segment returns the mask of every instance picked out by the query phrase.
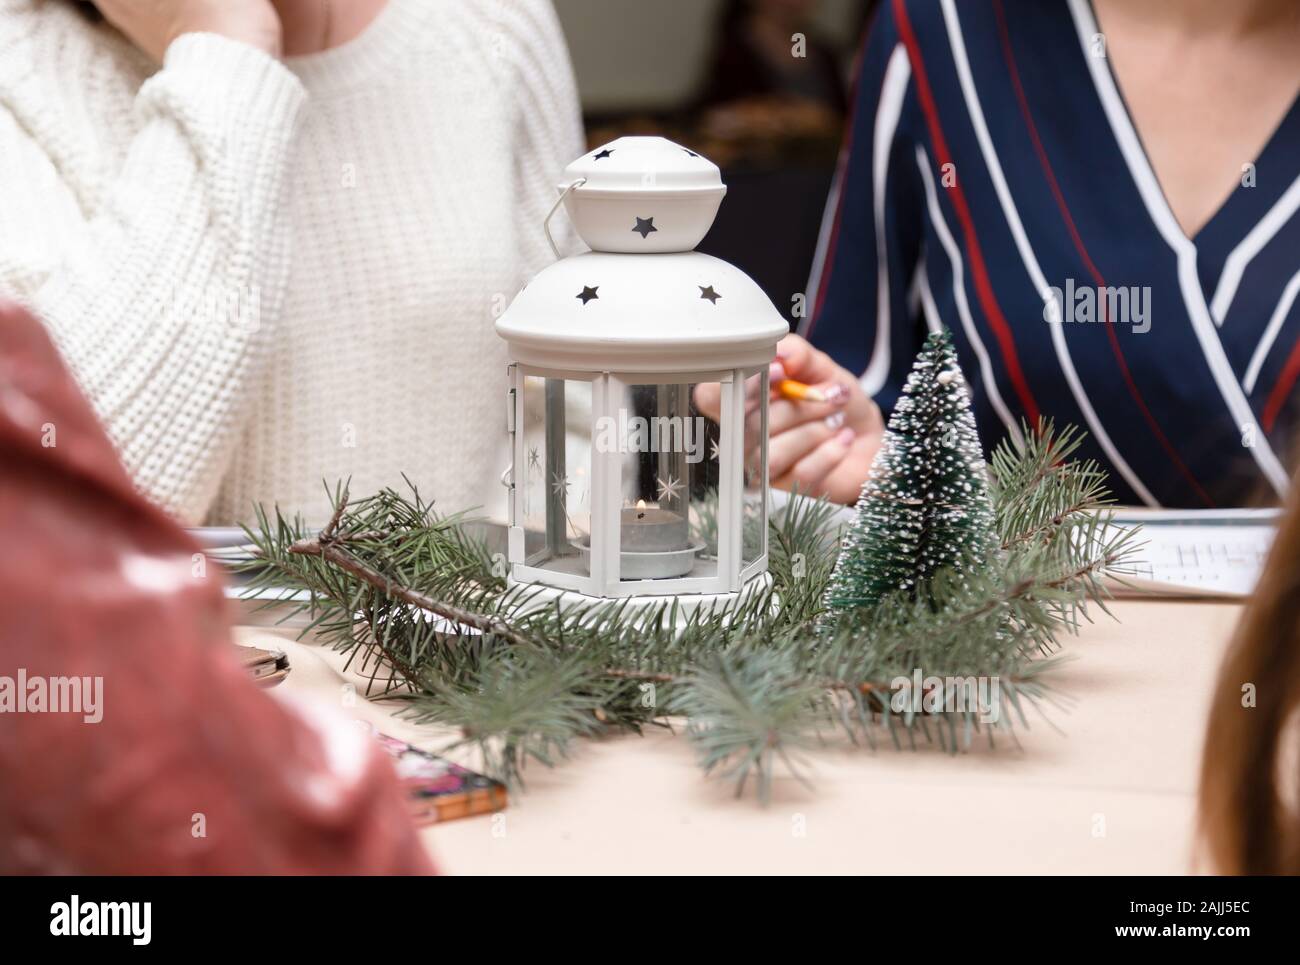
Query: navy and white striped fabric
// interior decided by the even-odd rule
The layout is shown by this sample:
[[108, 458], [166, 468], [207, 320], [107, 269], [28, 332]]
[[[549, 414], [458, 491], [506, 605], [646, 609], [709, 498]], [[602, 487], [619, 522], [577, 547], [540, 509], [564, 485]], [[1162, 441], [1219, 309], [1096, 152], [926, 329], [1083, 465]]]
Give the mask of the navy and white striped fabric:
[[1236, 505], [1287, 489], [1286, 451], [1296, 428], [1300, 341], [1300, 104], [1294, 104], [1239, 186], [1194, 238], [1186, 237], [1167, 204], [1119, 92], [1088, 0], [882, 0], [859, 66], [854, 113], [826, 216], [810, 287], [805, 336], [856, 372], [888, 414], [928, 326], [951, 327], [972, 389], [983, 442], [990, 447], [1041, 415], [1088, 430], [1085, 453], [1109, 468], [1118, 498], [1134, 504], [1197, 507]]

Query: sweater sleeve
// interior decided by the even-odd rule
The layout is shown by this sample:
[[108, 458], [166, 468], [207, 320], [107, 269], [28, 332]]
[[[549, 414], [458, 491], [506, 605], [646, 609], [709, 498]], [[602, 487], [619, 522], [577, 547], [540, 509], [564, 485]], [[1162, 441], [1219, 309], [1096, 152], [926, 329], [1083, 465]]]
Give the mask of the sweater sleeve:
[[[37, 122], [0, 106], [0, 210], [27, 216], [0, 218], [0, 287], [27, 304], [40, 316], [142, 491], [184, 521], [201, 521], [234, 446], [249, 382], [257, 370], [265, 328], [277, 316], [287, 279], [286, 161], [306, 92], [287, 67], [253, 47], [211, 34], [186, 34], [171, 43], [162, 68], [144, 83], [134, 100], [138, 132], [92, 202], [86, 201], [86, 167], [64, 137], [50, 136], [48, 116]], [[70, 211], [33, 272], [31, 253], [24, 250], [43, 211]]]
[[[558, 197], [557, 188], [566, 165], [585, 151], [582, 122], [574, 75], [564, 37], [551, 0], [500, 0], [503, 36], [512, 38], [511, 61], [515, 72], [506, 79], [511, 86], [516, 113], [514, 155], [516, 191], [520, 213], [520, 253], [525, 272], [522, 282], [556, 259], [545, 238], [543, 222]], [[562, 210], [552, 220], [549, 227], [562, 256], [582, 249]]]

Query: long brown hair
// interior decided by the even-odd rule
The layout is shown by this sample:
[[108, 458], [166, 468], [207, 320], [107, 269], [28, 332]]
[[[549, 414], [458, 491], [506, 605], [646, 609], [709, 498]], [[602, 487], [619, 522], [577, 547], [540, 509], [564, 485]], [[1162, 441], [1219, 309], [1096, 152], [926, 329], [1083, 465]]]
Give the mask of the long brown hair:
[[1300, 815], [1297, 811], [1297, 792], [1300, 782], [1300, 636], [1300, 485], [1297, 479], [1260, 583], [1243, 615], [1223, 663], [1213, 699], [1203, 755], [1200, 792], [1200, 832], [1214, 872], [1229, 874], [1300, 874]]

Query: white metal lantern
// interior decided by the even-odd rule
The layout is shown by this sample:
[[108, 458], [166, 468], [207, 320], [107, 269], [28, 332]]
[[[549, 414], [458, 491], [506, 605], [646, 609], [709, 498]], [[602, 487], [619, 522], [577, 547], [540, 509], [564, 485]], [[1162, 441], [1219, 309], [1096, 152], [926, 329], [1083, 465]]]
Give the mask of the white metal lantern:
[[[514, 462], [502, 478], [509, 488], [509, 554], [512, 580], [594, 597], [694, 595], [700, 600], [739, 594], [767, 576], [766, 522], [768, 369], [787, 324], [754, 281], [725, 261], [692, 250], [709, 229], [725, 191], [718, 168], [694, 152], [659, 137], [622, 137], [577, 160], [566, 169], [560, 193], [577, 232], [594, 250], [556, 262], [533, 277], [495, 324], [508, 343], [511, 362], [508, 417]], [[704, 418], [695, 403], [705, 397], [720, 399], [720, 421]], [[746, 412], [746, 380], [755, 409]]]

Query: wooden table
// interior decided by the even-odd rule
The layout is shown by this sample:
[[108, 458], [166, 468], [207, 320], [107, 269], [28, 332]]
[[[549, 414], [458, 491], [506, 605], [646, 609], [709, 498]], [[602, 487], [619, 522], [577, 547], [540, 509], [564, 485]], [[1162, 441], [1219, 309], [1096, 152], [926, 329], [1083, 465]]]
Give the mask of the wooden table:
[[[1211, 687], [1240, 607], [1223, 603], [1120, 601], [1112, 605], [1119, 623], [1097, 613], [1098, 622], [1065, 643], [1069, 663], [1052, 678], [1073, 706], [1032, 722], [1018, 749], [1002, 741], [992, 752], [983, 743], [954, 757], [932, 747], [913, 751], [830, 749], [812, 758], [813, 791], [792, 780], [777, 779], [771, 804], [762, 808], [751, 795], [737, 801], [728, 783], [704, 779], [684, 738], [664, 732], [581, 743], [570, 762], [553, 771], [530, 765], [526, 790], [502, 813], [430, 827], [423, 835], [440, 867], [447, 873], [1096, 873], [1178, 874], [1193, 871], [1193, 822], [1201, 746]], [[447, 741], [444, 733], [391, 718], [391, 706], [364, 700], [364, 684], [341, 673], [341, 656], [310, 642], [295, 642], [293, 631], [239, 628], [239, 642], [286, 648], [293, 668], [282, 689], [320, 699], [413, 743], [436, 750]]]

